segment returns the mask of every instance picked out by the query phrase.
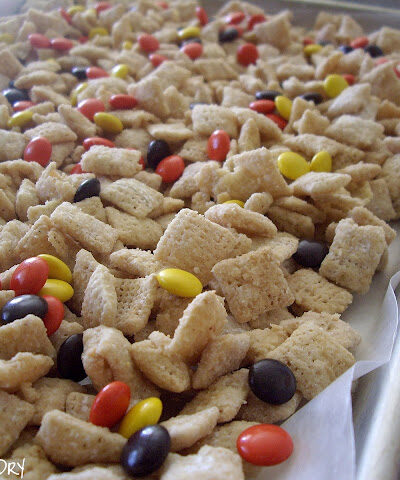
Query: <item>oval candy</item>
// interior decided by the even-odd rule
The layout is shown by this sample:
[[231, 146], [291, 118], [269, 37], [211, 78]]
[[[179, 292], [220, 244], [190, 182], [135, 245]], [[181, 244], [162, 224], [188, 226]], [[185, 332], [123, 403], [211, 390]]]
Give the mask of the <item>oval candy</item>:
[[42, 259], [47, 263], [48, 267], [48, 276], [49, 278], [62, 280], [70, 284], [72, 280], [72, 273], [70, 269], [63, 261], [56, 257], [52, 255], [48, 254], [41, 254], [37, 256]]
[[41, 297], [46, 301], [48, 306], [48, 310], [46, 314], [43, 318], [43, 322], [46, 328], [47, 334], [49, 336], [56, 332], [60, 326], [62, 321], [64, 317], [64, 305], [58, 298], [48, 295]]
[[89, 79], [93, 79], [107, 77], [109, 76], [108, 72], [107, 72], [103, 69], [99, 67], [93, 66], [89, 67], [87, 67], [86, 72], [87, 78]]
[[170, 147], [169, 147], [168, 143], [163, 140], [154, 140], [149, 143], [147, 151], [147, 165], [151, 168], [156, 169], [158, 164], [165, 158], [171, 155]]
[[101, 12], [109, 9], [112, 8], [113, 5], [111, 3], [104, 1], [102, 1], [95, 4], [95, 9], [98, 15]]
[[16, 126], [21, 127], [23, 127], [31, 121], [33, 116], [33, 112], [30, 110], [26, 110], [15, 113], [8, 119], [7, 126], [11, 128]]
[[317, 105], [323, 102], [324, 99], [323, 98], [321, 94], [316, 92], [310, 92], [308, 93], [302, 94], [300, 97], [307, 101], [310, 101], [314, 102], [315, 105]]
[[228, 24], [234, 25], [239, 24], [244, 20], [246, 15], [245, 14], [243, 11], [237, 11], [239, 12], [234, 12], [229, 15], [225, 18], [225, 22]]
[[369, 45], [364, 48], [364, 51], [369, 54], [372, 58], [375, 58], [383, 56], [384, 54], [381, 48], [376, 45]]
[[353, 49], [362, 48], [366, 47], [369, 43], [369, 41], [368, 37], [364, 36], [360, 36], [362, 37], [357, 37], [350, 42], [350, 47]]
[[152, 53], [159, 49], [159, 42], [155, 36], [146, 33], [138, 36], [138, 41], [140, 48], [144, 51], [148, 53]]
[[170, 293], [177, 296], [190, 298], [196, 296], [202, 292], [202, 284], [198, 278], [189, 272], [175, 268], [168, 268], [163, 270], [162, 270], [156, 275], [159, 285]]
[[130, 388], [126, 383], [119, 381], [115, 381], [110, 383], [101, 389], [96, 396], [91, 408], [89, 418], [90, 422], [98, 426], [111, 428], [122, 419], [129, 405], [131, 393]]
[[89, 39], [93, 39], [96, 36], [105, 36], [109, 35], [109, 33], [107, 29], [103, 27], [94, 27], [90, 29], [89, 34]]
[[230, 148], [230, 138], [227, 132], [223, 130], [215, 130], [211, 135], [208, 140], [207, 147], [207, 154], [209, 159], [218, 161], [223, 162], [225, 160]]
[[42, 167], [46, 167], [50, 160], [52, 152], [52, 145], [48, 139], [44, 137], [35, 137], [26, 145], [23, 156], [24, 160], [30, 162], [35, 162], [39, 163]]
[[87, 67], [73, 67], [71, 71], [72, 75], [73, 75], [79, 80], [86, 80], [87, 78], [87, 72], [86, 74]]
[[300, 265], [306, 268], [319, 268], [326, 256], [330, 252], [328, 247], [324, 242], [305, 240], [301, 240], [298, 245], [297, 251], [293, 254], [292, 258]]
[[129, 73], [129, 69], [128, 65], [124, 64], [119, 64], [112, 68], [111, 75], [114, 77], [125, 79], [128, 75]]
[[280, 95], [275, 98], [275, 105], [277, 110], [281, 117], [288, 121], [290, 117], [292, 106], [292, 101], [288, 98], [282, 95]]
[[244, 44], [239, 46], [237, 50], [237, 59], [240, 64], [247, 67], [248, 66], [252, 64], [255, 64], [257, 60], [259, 57], [258, 49], [257, 48], [254, 44], [250, 43], [246, 43]]
[[28, 39], [32, 47], [37, 49], [50, 48], [51, 48], [51, 43], [49, 38], [42, 34], [38, 33], [33, 33], [28, 36]]
[[59, 375], [63, 378], [78, 382], [83, 380], [87, 376], [83, 366], [81, 356], [83, 352], [83, 333], [72, 335], [65, 340], [58, 350], [57, 359], [57, 368]]
[[149, 57], [149, 59], [154, 67], [157, 67], [163, 63], [164, 61], [168, 60], [168, 58], [162, 55], [153, 53]]
[[191, 43], [185, 44], [182, 48], [181, 46], [181, 51], [187, 55], [191, 60], [195, 60], [201, 56], [203, 52], [203, 47], [201, 44], [194, 42], [195, 43]]
[[35, 294], [39, 292], [47, 280], [49, 275], [49, 267], [45, 260], [39, 257], [32, 257], [21, 262], [13, 273], [10, 282], [10, 288], [15, 291], [16, 296], [26, 294]]
[[147, 426], [154, 425], [158, 422], [161, 416], [163, 407], [161, 400], [156, 397], [149, 397], [149, 398], [142, 400], [130, 409], [121, 422], [118, 433], [126, 438], [130, 438], [135, 432]]
[[266, 114], [266, 117], [273, 121], [281, 130], [284, 130], [287, 125], [288, 122], [283, 118], [279, 115], [273, 114], [275, 113], [269, 113], [271, 114]]
[[6, 98], [8, 102], [12, 105], [20, 101], [29, 101], [30, 99], [28, 93], [24, 90], [13, 87], [2, 91], [2, 93]]
[[310, 167], [311, 171], [320, 172], [331, 172], [332, 170], [332, 159], [330, 154], [326, 151], [320, 151], [314, 155], [310, 163]]
[[208, 22], [208, 16], [204, 8], [199, 6], [197, 6], [196, 9], [196, 16], [199, 21], [201, 26], [203, 26], [207, 24]]
[[44, 285], [38, 293], [40, 296], [49, 295], [53, 296], [59, 299], [63, 303], [69, 300], [73, 296], [74, 292], [72, 286], [68, 283], [62, 280], [56, 279], [48, 279]]
[[263, 100], [257, 100], [249, 104], [249, 108], [259, 113], [265, 114], [273, 112], [275, 109], [275, 105], [274, 101], [270, 100], [265, 100], [261, 99]]
[[101, 187], [100, 181], [96, 178], [92, 178], [82, 182], [77, 189], [73, 201], [74, 203], [79, 202], [87, 198], [98, 196], [100, 195], [100, 191]]
[[249, 19], [247, 29], [250, 31], [252, 31], [254, 27], [257, 23], [262, 23], [266, 21], [267, 20], [265, 16], [262, 14], [253, 14], [255, 15], [251, 15]]
[[100, 100], [96, 98], [90, 98], [83, 100], [77, 105], [77, 110], [92, 122], [94, 119], [94, 115], [99, 112], [105, 112], [105, 107], [104, 103]]
[[280, 154], [278, 158], [278, 167], [281, 173], [286, 177], [292, 180], [295, 180], [306, 173], [310, 172], [310, 164], [300, 155], [294, 152], [285, 152]]
[[248, 380], [250, 388], [255, 396], [264, 402], [275, 405], [279, 405], [288, 402], [294, 395], [296, 391], [296, 380], [292, 371], [284, 364], [278, 360], [270, 359], [264, 359], [255, 363], [250, 367]]
[[330, 74], [325, 78], [324, 83], [324, 88], [326, 93], [330, 98], [334, 98], [338, 96], [341, 92], [349, 86], [347, 82], [342, 75], [336, 74]]
[[22, 111], [26, 110], [26, 109], [36, 105], [34, 102], [25, 100], [26, 101], [20, 101], [16, 102], [13, 106], [13, 111], [16, 112]]
[[74, 45], [73, 41], [70, 40], [66, 38], [54, 38], [50, 40], [51, 48], [58, 51], [69, 51]]
[[319, 44], [307, 44], [303, 49], [304, 54], [308, 56], [310, 56], [314, 54], [320, 52], [318, 51], [322, 50], [323, 46]]
[[133, 45], [134, 44], [130, 41], [127, 40], [123, 42], [122, 47], [124, 50], [128, 50], [132, 49]]
[[95, 124], [101, 128], [106, 132], [112, 134], [117, 134], [123, 132], [123, 125], [120, 119], [114, 115], [109, 113], [103, 112], [99, 112], [94, 115], [94, 120]]
[[84, 140], [82, 144], [85, 150], [89, 150], [92, 146], [96, 145], [100, 145], [105, 146], [110, 148], [114, 148], [115, 144], [111, 141], [105, 138], [99, 137], [89, 137]]
[[136, 98], [131, 95], [123, 94], [115, 94], [117, 95], [112, 95], [109, 100], [109, 103], [112, 109], [130, 109], [135, 107], [136, 106], [138, 102]]
[[32, 314], [38, 317], [42, 318], [46, 315], [48, 308], [47, 302], [42, 298], [36, 295], [28, 294], [20, 295], [7, 302], [3, 307], [1, 311], [1, 321], [7, 324], [13, 322], [14, 320], [21, 319], [30, 314]]
[[159, 425], [154, 425], [143, 428], [130, 437], [123, 449], [121, 457], [121, 463], [123, 468], [129, 475], [139, 477], [145, 476], [154, 472], [160, 468], [167, 457], [170, 450], [171, 440], [168, 431], [163, 427]]
[[199, 37], [201, 33], [201, 29], [199, 27], [195, 26], [189, 26], [187, 27], [182, 29], [178, 31], [178, 37], [182, 40], [188, 39], [194, 37]]
[[279, 464], [289, 458], [293, 451], [293, 442], [289, 434], [283, 429], [277, 425], [263, 424], [252, 426], [243, 431], [239, 436], [236, 443], [238, 452], [243, 459], [252, 464], [260, 466], [270, 466]]
[[282, 93], [278, 91], [272, 90], [265, 90], [263, 91], [257, 91], [255, 95], [256, 99], [259, 100], [268, 100], [275, 101], [275, 98], [278, 96], [282, 95]]
[[236, 204], [243, 208], [245, 204], [244, 203], [243, 201], [234, 199], [232, 200], [228, 200], [222, 203], [225, 204]]
[[239, 32], [237, 28], [228, 28], [220, 31], [218, 37], [220, 43], [224, 43], [231, 42], [235, 40], [239, 37]]
[[183, 158], [177, 155], [172, 155], [163, 159], [157, 166], [155, 173], [161, 176], [164, 183], [170, 183], [175, 181], [179, 179], [183, 173], [185, 168], [185, 164]]

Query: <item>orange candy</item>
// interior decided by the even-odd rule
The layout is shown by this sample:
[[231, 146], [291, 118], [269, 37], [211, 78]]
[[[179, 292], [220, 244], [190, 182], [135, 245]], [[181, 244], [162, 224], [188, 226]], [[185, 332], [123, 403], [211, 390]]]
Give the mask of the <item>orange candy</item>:
[[230, 148], [230, 138], [228, 134], [223, 130], [215, 130], [209, 138], [207, 146], [207, 153], [210, 160], [214, 160], [222, 162], [225, 160]]
[[169, 59], [168, 58], [164, 56], [159, 54], [154, 53], [149, 56], [149, 60], [150, 60], [154, 67], [158, 67], [160, 65], [165, 61]]
[[153, 35], [147, 34], [143, 34], [139, 35], [138, 40], [139, 45], [142, 50], [148, 53], [152, 53], [159, 49], [159, 41]]
[[97, 394], [91, 409], [89, 419], [94, 425], [111, 428], [123, 418], [129, 405], [130, 397], [130, 389], [128, 385], [120, 381], [116, 381], [108, 384]]
[[190, 59], [194, 60], [198, 58], [202, 55], [203, 51], [203, 47], [202, 45], [198, 43], [193, 42], [185, 45], [181, 48], [181, 51], [187, 55]]
[[90, 98], [84, 100], [78, 103], [77, 110], [81, 113], [91, 121], [93, 121], [93, 118], [96, 113], [105, 111], [105, 107], [103, 102], [101, 100], [94, 98]]
[[251, 64], [255, 64], [257, 60], [259, 57], [258, 49], [257, 48], [254, 44], [250, 43], [248, 43], [241, 45], [237, 50], [237, 59], [240, 64], [244, 66], [247, 66]]
[[157, 166], [155, 172], [162, 177], [164, 183], [170, 183], [175, 181], [180, 178], [185, 168], [185, 166], [183, 158], [177, 155], [170, 155], [162, 160]]
[[199, 6], [197, 7], [196, 8], [196, 14], [197, 18], [202, 26], [206, 25], [208, 22], [208, 16], [204, 8]]
[[110, 75], [105, 70], [99, 67], [91, 66], [86, 69], [86, 74], [88, 79], [93, 79], [98, 78], [107, 77]]
[[263, 100], [257, 100], [249, 104], [249, 108], [259, 113], [265, 114], [272, 113], [275, 109], [275, 102], [271, 100], [261, 99]]
[[42, 167], [46, 167], [50, 160], [52, 152], [52, 145], [48, 139], [44, 137], [35, 137], [26, 145], [23, 156], [24, 160], [30, 162], [35, 162], [39, 163]]

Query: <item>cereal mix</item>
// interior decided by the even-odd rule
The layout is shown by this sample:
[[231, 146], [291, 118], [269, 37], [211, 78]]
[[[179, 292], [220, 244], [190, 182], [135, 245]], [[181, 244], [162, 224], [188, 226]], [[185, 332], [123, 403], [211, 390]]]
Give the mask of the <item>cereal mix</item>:
[[400, 30], [383, 27], [370, 34], [349, 15], [319, 12], [311, 31], [299, 26], [290, 10], [273, 15], [250, 2], [231, 0], [214, 15], [194, 0], [26, 0], [15, 15], [0, 17], [0, 457], [11, 463], [24, 459], [26, 480], [188, 480], [242, 480], [254, 478], [261, 468], [285, 461], [296, 447], [288, 433], [279, 425], [356, 363], [360, 334], [341, 318], [356, 294], [367, 294], [376, 272], [386, 269], [389, 246], [397, 234], [388, 222], [400, 219]]

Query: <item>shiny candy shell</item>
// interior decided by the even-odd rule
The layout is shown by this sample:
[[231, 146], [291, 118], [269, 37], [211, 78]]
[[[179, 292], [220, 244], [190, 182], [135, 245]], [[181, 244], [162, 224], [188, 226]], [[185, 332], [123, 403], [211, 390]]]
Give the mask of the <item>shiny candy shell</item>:
[[112, 109], [129, 109], [134, 108], [137, 104], [138, 102], [136, 98], [130, 95], [124, 94], [115, 94], [117, 95], [112, 95], [109, 100], [109, 103]]
[[16, 296], [24, 294], [37, 294], [45, 284], [49, 275], [49, 267], [44, 259], [37, 257], [32, 257], [21, 262], [11, 276], [10, 284], [10, 288], [15, 291]]
[[159, 272], [156, 277], [160, 286], [172, 294], [177, 296], [190, 298], [196, 296], [202, 292], [202, 284], [198, 278], [189, 272], [180, 269], [172, 268], [168, 268]]
[[31, 107], [36, 105], [37, 104], [31, 101], [25, 100], [26, 101], [22, 101], [16, 102], [13, 106], [14, 113], [15, 112], [23, 111]]
[[181, 51], [187, 55], [191, 60], [195, 60], [201, 56], [203, 52], [203, 47], [201, 44], [197, 43], [188, 43], [181, 47]]
[[199, 27], [193, 26], [189, 26], [187, 27], [182, 29], [178, 31], [178, 37], [182, 40], [184, 40], [193, 37], [199, 37], [201, 33], [201, 29]]
[[295, 180], [306, 173], [310, 172], [310, 164], [300, 155], [294, 152], [285, 152], [278, 156], [278, 167], [281, 173], [286, 177], [292, 180]]
[[347, 82], [342, 75], [336, 74], [331, 74], [326, 77], [324, 81], [324, 88], [326, 93], [330, 98], [334, 98], [338, 96], [341, 92], [349, 86]]
[[71, 49], [74, 45], [74, 43], [70, 40], [66, 38], [54, 38], [50, 40], [51, 46], [52, 49], [59, 51], [67, 51]]
[[292, 257], [298, 264], [306, 268], [319, 268], [324, 259], [330, 250], [324, 242], [305, 240], [300, 240], [297, 250]]
[[42, 297], [46, 301], [48, 306], [48, 310], [46, 314], [43, 318], [43, 322], [45, 326], [47, 331], [47, 335], [49, 336], [56, 332], [60, 326], [64, 317], [64, 306], [62, 302], [57, 298], [52, 296], [47, 295]]
[[291, 112], [292, 106], [292, 101], [288, 98], [282, 95], [280, 95], [275, 98], [275, 105], [278, 112], [285, 120], [289, 120]]
[[52, 152], [52, 145], [48, 139], [44, 137], [35, 137], [26, 145], [23, 156], [24, 160], [30, 162], [35, 162], [39, 163], [42, 167], [46, 167], [50, 160]]
[[273, 112], [275, 109], [275, 105], [274, 101], [270, 100], [257, 100], [249, 104], [249, 108], [259, 113], [265, 114]]
[[159, 469], [167, 457], [170, 450], [171, 440], [168, 431], [163, 427], [159, 425], [154, 425], [143, 428], [131, 436], [123, 449], [121, 457], [121, 464], [123, 468], [130, 476], [137, 477], [142, 477], [150, 474]]
[[275, 405], [280, 405], [287, 402], [292, 398], [296, 391], [296, 380], [293, 373], [288, 366], [277, 360], [267, 358], [254, 363], [249, 370], [249, 386], [255, 396], [264, 402]]
[[95, 399], [90, 411], [89, 421], [95, 425], [111, 428], [122, 419], [129, 405], [130, 399], [130, 388], [127, 384], [120, 381], [115, 381], [110, 383], [100, 390]]
[[73, 296], [74, 292], [72, 286], [68, 283], [64, 281], [57, 279], [48, 279], [44, 285], [38, 293], [41, 296], [50, 295], [55, 297], [59, 299], [63, 303], [69, 300]]
[[105, 107], [104, 103], [100, 100], [95, 98], [88, 98], [78, 103], [77, 110], [87, 118], [92, 122], [96, 113], [105, 111]]
[[28, 39], [32, 47], [37, 49], [50, 48], [51, 48], [51, 46], [50, 39], [44, 35], [39, 33], [33, 33], [28, 36]]
[[31, 121], [33, 116], [33, 112], [29, 110], [23, 110], [25, 111], [18, 112], [8, 119], [7, 125], [11, 128], [16, 126], [21, 127], [23, 127]]
[[196, 16], [202, 26], [206, 25], [208, 22], [208, 16], [204, 8], [199, 6], [197, 7], [196, 8]]
[[154, 67], [158, 67], [160, 65], [165, 61], [169, 59], [168, 58], [164, 56], [159, 54], [154, 53], [150, 55], [149, 54], [149, 59]]
[[54, 279], [62, 280], [65, 282], [70, 283], [72, 280], [72, 275], [71, 271], [67, 265], [63, 261], [56, 257], [52, 255], [48, 254], [41, 254], [37, 256], [42, 259], [47, 263], [48, 267], [48, 277]]
[[88, 79], [93, 79], [107, 77], [109, 76], [108, 72], [107, 72], [103, 69], [99, 67], [93, 66], [87, 68], [86, 73]]
[[314, 54], [319, 52], [323, 47], [322, 45], [318, 44], [308, 44], [310, 45], [306, 45], [303, 50], [305, 55], [310, 56]]
[[207, 147], [207, 154], [209, 159], [218, 161], [223, 162], [225, 160], [230, 148], [230, 138], [227, 132], [223, 130], [215, 130], [210, 136], [208, 140]]
[[123, 125], [120, 119], [114, 115], [104, 112], [99, 112], [94, 115], [94, 120], [95, 124], [101, 128], [106, 132], [112, 134], [117, 134], [123, 132]]
[[237, 50], [237, 59], [240, 64], [244, 66], [247, 66], [251, 64], [255, 64], [257, 60], [259, 57], [258, 49], [257, 49], [256, 45], [255, 45], [251, 43], [246, 43], [244, 44], [239, 46]]
[[273, 121], [281, 130], [284, 130], [287, 124], [287, 121], [279, 115], [273, 114], [275, 113], [269, 113], [271, 114], [266, 114], [266, 117]]
[[43, 318], [46, 314], [48, 310], [47, 302], [42, 298], [36, 295], [26, 294], [24, 295], [20, 295], [7, 302], [3, 307], [1, 311], [1, 321], [4, 323], [10, 323], [17, 319], [21, 319], [30, 314]]
[[112, 68], [111, 74], [113, 77], [122, 78], [122, 79], [126, 78], [129, 73], [129, 69], [128, 65], [124, 64], [119, 64]]
[[151, 168], [156, 169], [158, 164], [165, 158], [171, 155], [170, 147], [169, 147], [168, 143], [163, 140], [153, 140], [148, 144], [147, 155], [147, 165]]
[[119, 428], [119, 433], [126, 438], [130, 437], [137, 431], [147, 426], [157, 424], [161, 416], [163, 406], [161, 400], [156, 397], [150, 397], [141, 401], [131, 408], [122, 421]]
[[331, 172], [332, 170], [332, 159], [330, 154], [326, 151], [320, 151], [314, 155], [310, 163], [310, 167], [311, 171], [320, 172]]
[[289, 458], [293, 451], [293, 442], [289, 434], [283, 429], [277, 425], [263, 424], [252, 426], [243, 431], [239, 436], [236, 443], [238, 452], [243, 459], [252, 464], [260, 466], [270, 466], [279, 464]]
[[240, 200], [232, 199], [234, 200], [228, 200], [222, 203], [225, 204], [236, 204], [243, 208], [244, 206], [244, 202]]
[[83, 352], [83, 333], [78, 334], [74, 334], [66, 339], [58, 350], [57, 359], [57, 368], [59, 375], [63, 378], [69, 379], [78, 382], [82, 380], [87, 376], [83, 366], [81, 356]]
[[144, 51], [148, 53], [152, 53], [159, 49], [159, 42], [155, 36], [146, 33], [138, 36], [138, 41], [140, 48]]
[[100, 181], [96, 178], [92, 178], [82, 182], [77, 189], [73, 200], [75, 203], [91, 197], [99, 196], [101, 187]]
[[185, 168], [185, 164], [183, 158], [177, 155], [172, 155], [163, 159], [157, 166], [155, 173], [161, 176], [164, 183], [170, 183], [175, 181], [179, 179], [183, 173]]
[[247, 27], [249, 31], [252, 31], [254, 27], [257, 23], [262, 23], [266, 21], [267, 20], [265, 16], [262, 14], [253, 14], [255, 15], [251, 15], [248, 22], [248, 27]]
[[115, 144], [111, 141], [105, 138], [99, 137], [89, 137], [84, 140], [82, 144], [85, 150], [89, 150], [92, 146], [96, 145], [100, 145], [105, 146], [110, 148], [114, 148]]
[[89, 32], [89, 39], [93, 39], [96, 36], [105, 36], [109, 35], [109, 33], [107, 29], [103, 27], [93, 27]]

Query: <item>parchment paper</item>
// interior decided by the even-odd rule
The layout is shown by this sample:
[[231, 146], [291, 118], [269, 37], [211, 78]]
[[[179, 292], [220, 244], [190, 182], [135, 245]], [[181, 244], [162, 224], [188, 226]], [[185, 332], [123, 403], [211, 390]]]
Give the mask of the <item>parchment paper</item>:
[[356, 475], [355, 462], [355, 444], [352, 414], [352, 400], [351, 396], [352, 382], [389, 361], [396, 336], [398, 320], [398, 304], [394, 290], [400, 282], [400, 226], [395, 226], [398, 236], [390, 247], [388, 268], [375, 276], [369, 292], [362, 296], [356, 294], [353, 305], [341, 316], [362, 334], [362, 342], [355, 354], [357, 363], [311, 401], [281, 425], [293, 436], [294, 452], [288, 460], [279, 466], [264, 468], [256, 480], [354, 480]]

